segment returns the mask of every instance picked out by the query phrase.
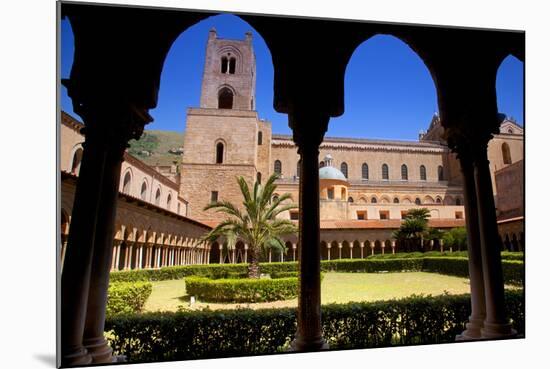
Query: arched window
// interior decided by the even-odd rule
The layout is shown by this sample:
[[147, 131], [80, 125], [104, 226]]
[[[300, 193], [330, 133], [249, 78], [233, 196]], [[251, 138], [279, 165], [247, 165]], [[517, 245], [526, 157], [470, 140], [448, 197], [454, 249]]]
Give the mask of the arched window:
[[415, 204], [417, 205], [421, 205], [421, 201], [420, 198], [416, 198], [415, 200]]
[[441, 198], [437, 197], [436, 200], [436, 204], [441, 204]]
[[147, 183], [145, 180], [142, 184], [140, 194], [140, 198], [145, 201], [146, 200], [147, 192]]
[[224, 146], [222, 142], [218, 142], [216, 145], [216, 164], [220, 164], [223, 163], [224, 159]]
[[221, 73], [227, 73], [228, 67], [228, 60], [226, 56], [223, 56], [221, 59]]
[[225, 87], [220, 90], [220, 91], [218, 95], [218, 108], [221, 109], [232, 109], [233, 107], [233, 93], [229, 88]]
[[377, 201], [376, 197], [372, 197], [371, 199], [371, 203], [377, 203]]
[[343, 162], [341, 165], [341, 171], [344, 175], [347, 179], [348, 177], [348, 167], [346, 162]]
[[408, 169], [406, 165], [404, 163], [401, 167], [401, 174], [402, 180], [408, 180]]
[[460, 198], [456, 198], [455, 203], [457, 206], [463, 205], [461, 204], [461, 200]]
[[71, 173], [76, 174], [78, 174], [79, 171], [82, 158], [83, 150], [82, 148], [78, 148], [75, 152], [73, 156], [71, 167]]
[[426, 167], [423, 165], [421, 165], [420, 168], [420, 179], [424, 181], [425, 181], [427, 177], [426, 176]]
[[362, 171], [361, 169], [362, 175], [362, 179], [364, 180], [368, 180], [369, 176], [369, 169], [367, 164], [365, 163], [363, 163], [362, 166]]
[[171, 207], [172, 198], [171, 194], [168, 194], [167, 201], [167, 209], [170, 209]]
[[262, 145], [263, 134], [262, 131], [259, 131], [258, 134], [258, 145]]
[[300, 177], [301, 169], [301, 163], [300, 159], [297, 163], [296, 172], [296, 176], [299, 177]]
[[354, 201], [352, 197], [348, 197], [348, 201], [349, 203], [353, 203]]
[[276, 160], [274, 163], [274, 173], [278, 174], [279, 176], [282, 172], [282, 165], [280, 160]]
[[389, 178], [389, 169], [387, 164], [383, 164], [382, 167], [382, 179], [384, 180], [388, 180]]
[[325, 166], [325, 162], [323, 161], [322, 160], [319, 164], [320, 169], [321, 168]]
[[131, 184], [131, 176], [130, 171], [127, 171], [124, 177], [123, 182], [123, 187], [122, 192], [128, 194], [130, 194]]
[[439, 181], [443, 181], [444, 179], [444, 173], [443, 168], [442, 166], [438, 166], [438, 179]]
[[504, 164], [512, 164], [511, 156], [510, 151], [509, 145], [505, 142], [506, 143], [503, 143], [501, 147], [502, 151], [503, 160]]
[[236, 66], [236, 59], [233, 57], [232, 56], [229, 60], [229, 74], [235, 74]]
[[160, 203], [161, 193], [160, 189], [161, 188], [157, 189], [155, 196], [155, 205], [160, 206]]
[[396, 196], [393, 200], [393, 203], [398, 204], [399, 202], [399, 200]]
[[256, 180], [258, 184], [261, 184], [261, 173], [259, 172], [257, 172], [257, 176]]
[[334, 188], [329, 188], [327, 191], [327, 195], [328, 199], [334, 199]]

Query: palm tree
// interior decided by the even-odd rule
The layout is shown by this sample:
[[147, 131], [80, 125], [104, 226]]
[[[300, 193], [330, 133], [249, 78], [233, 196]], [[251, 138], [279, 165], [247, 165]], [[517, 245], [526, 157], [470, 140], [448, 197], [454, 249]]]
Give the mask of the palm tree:
[[393, 237], [397, 240], [404, 242], [407, 246], [407, 251], [409, 251], [409, 247], [411, 243], [422, 250], [422, 241], [428, 228], [428, 219], [430, 215], [429, 209], [425, 208], [419, 208], [417, 209], [410, 209], [404, 219], [399, 229], [393, 233]]
[[287, 193], [272, 199], [276, 187], [274, 183], [278, 176], [273, 173], [263, 186], [255, 182], [252, 194], [247, 183], [243, 177], [238, 177], [237, 181], [243, 196], [243, 211], [229, 201], [217, 201], [206, 206], [203, 210], [215, 209], [216, 212], [227, 214], [226, 219], [220, 223], [203, 237], [203, 240], [212, 242], [221, 237], [228, 239], [234, 239], [238, 238], [247, 243], [250, 256], [250, 260], [248, 268], [248, 277], [253, 278], [259, 278], [259, 260], [262, 253], [269, 249], [285, 250], [285, 246], [281, 236], [297, 233], [297, 226], [289, 220], [276, 218], [280, 213], [298, 207], [295, 205], [282, 203], [292, 197]]

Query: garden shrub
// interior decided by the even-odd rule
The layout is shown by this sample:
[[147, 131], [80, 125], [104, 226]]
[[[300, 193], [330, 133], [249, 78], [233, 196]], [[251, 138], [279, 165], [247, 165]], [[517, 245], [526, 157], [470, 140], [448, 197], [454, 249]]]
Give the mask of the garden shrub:
[[108, 294], [106, 310], [107, 315], [125, 314], [132, 313], [137, 313], [141, 312], [144, 305], [152, 291], [152, 284], [149, 282], [137, 282], [133, 283], [121, 282], [116, 283], [110, 283], [108, 290]]
[[325, 260], [321, 261], [321, 270], [325, 271], [348, 272], [363, 272], [370, 273], [387, 271], [388, 272], [415, 271], [422, 271], [423, 259], [421, 258], [407, 258], [399, 259], [395, 258], [385, 259], [372, 259], [355, 259]]
[[[105, 328], [110, 344], [116, 355], [126, 355], [130, 362], [146, 362], [168, 360], [182, 360], [277, 353], [287, 348], [296, 331], [296, 309], [292, 308], [255, 310], [245, 309], [214, 311], [184, 311], [173, 313], [157, 313], [133, 314], [108, 317]], [[413, 296], [405, 299], [377, 302], [363, 302], [322, 306], [322, 324], [324, 336], [332, 349], [377, 347], [416, 344], [455, 342], [455, 336], [464, 330], [470, 311], [470, 295], [444, 295], [435, 297]], [[508, 316], [521, 336], [524, 332], [524, 300], [522, 291], [506, 291], [505, 300]]]
[[[423, 269], [424, 271], [469, 278], [468, 258], [428, 257], [423, 259], [424, 261]], [[504, 283], [518, 286], [522, 286], [524, 281], [524, 264], [522, 261], [512, 260], [502, 260], [503, 279]]]
[[294, 277], [273, 279], [268, 278], [254, 279], [214, 279], [192, 276], [185, 278], [186, 291], [188, 295], [198, 297], [199, 300], [209, 302], [261, 302], [291, 299], [297, 297], [298, 293], [298, 278]]

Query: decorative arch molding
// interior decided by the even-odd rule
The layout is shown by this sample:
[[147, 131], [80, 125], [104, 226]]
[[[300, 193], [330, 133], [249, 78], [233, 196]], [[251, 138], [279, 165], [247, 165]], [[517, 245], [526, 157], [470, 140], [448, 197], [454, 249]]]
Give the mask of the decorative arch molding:
[[122, 177], [122, 192], [131, 195], [132, 193], [132, 186], [134, 182], [134, 175], [131, 167], [130, 166], [126, 168]]
[[[80, 165], [82, 158], [83, 151], [84, 149], [82, 143], [78, 143], [71, 149], [71, 153], [68, 160], [69, 160], [67, 168], [68, 168], [71, 173], [77, 173], [80, 167]], [[78, 162], [79, 163], [75, 165], [75, 156], [80, 149], [80, 154]]]

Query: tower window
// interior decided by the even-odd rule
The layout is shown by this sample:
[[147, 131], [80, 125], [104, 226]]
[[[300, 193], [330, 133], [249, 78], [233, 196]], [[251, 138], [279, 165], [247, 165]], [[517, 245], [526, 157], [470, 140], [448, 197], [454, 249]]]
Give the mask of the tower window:
[[213, 203], [218, 201], [218, 191], [212, 191], [211, 194], [211, 202]]
[[382, 179], [384, 180], [388, 180], [389, 178], [389, 169], [387, 164], [383, 164], [382, 167]]
[[408, 180], [408, 169], [406, 165], [404, 163], [401, 167], [401, 174], [402, 180]]
[[282, 172], [282, 165], [280, 160], [276, 160], [274, 163], [274, 173], [278, 174], [279, 176]]
[[229, 60], [229, 74], [235, 74], [236, 64], [236, 59], [233, 57], [232, 56]]
[[219, 142], [218, 142], [216, 146], [216, 164], [220, 164], [223, 163], [224, 155], [224, 147], [223, 143]]
[[510, 150], [509, 145], [505, 142], [504, 144], [503, 142], [501, 149], [502, 149], [503, 163], [506, 164], [512, 164]]
[[343, 162], [341, 165], [341, 171], [344, 175], [347, 179], [348, 177], [348, 167], [346, 162]]
[[263, 138], [263, 134], [262, 131], [259, 131], [258, 134], [258, 145], [262, 145]]
[[328, 199], [334, 199], [334, 190], [333, 188], [329, 188], [327, 191], [327, 195]]
[[368, 180], [369, 176], [369, 169], [367, 164], [365, 163], [363, 163], [362, 166], [362, 179], [364, 180]]
[[228, 61], [227, 57], [223, 56], [221, 59], [221, 73], [227, 73], [228, 67]]
[[427, 177], [426, 176], [426, 169], [424, 165], [421, 165], [420, 168], [420, 179], [424, 181], [425, 181]]
[[225, 87], [220, 90], [218, 97], [218, 108], [221, 109], [232, 109], [233, 107], [233, 93], [229, 88]]
[[444, 179], [444, 175], [443, 168], [442, 166], [438, 166], [438, 179], [439, 181], [443, 181]]

